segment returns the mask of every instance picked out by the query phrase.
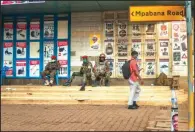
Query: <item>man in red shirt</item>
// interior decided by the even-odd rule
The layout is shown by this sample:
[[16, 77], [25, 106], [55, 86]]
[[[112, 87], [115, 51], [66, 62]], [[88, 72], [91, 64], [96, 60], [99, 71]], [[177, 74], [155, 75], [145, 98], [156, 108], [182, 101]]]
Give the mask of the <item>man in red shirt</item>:
[[139, 74], [142, 69], [139, 69], [138, 64], [137, 66], [137, 62], [138, 52], [137, 51], [133, 51], [131, 54], [132, 57], [130, 63], [130, 67], [131, 75], [129, 79], [130, 89], [130, 94], [128, 102], [128, 109], [137, 109], [139, 107], [136, 103], [136, 102], [138, 99], [140, 91], [141, 91], [139, 81], [140, 81], [142, 85], [143, 83], [141, 76]]

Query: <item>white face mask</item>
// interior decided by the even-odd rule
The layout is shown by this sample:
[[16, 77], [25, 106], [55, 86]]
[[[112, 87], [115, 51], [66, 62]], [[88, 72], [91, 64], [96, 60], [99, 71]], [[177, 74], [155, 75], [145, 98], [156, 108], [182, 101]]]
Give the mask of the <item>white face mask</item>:
[[51, 62], [55, 62], [55, 60], [51, 60]]

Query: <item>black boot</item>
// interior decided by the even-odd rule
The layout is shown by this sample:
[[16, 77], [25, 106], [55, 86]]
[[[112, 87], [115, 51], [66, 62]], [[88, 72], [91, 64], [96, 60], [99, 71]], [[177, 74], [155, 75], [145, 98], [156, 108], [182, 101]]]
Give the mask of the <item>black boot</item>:
[[136, 101], [133, 101], [133, 105], [137, 107], [138, 108], [139, 107], [136, 103]]
[[80, 91], [85, 91], [85, 87], [86, 85], [87, 84], [83, 83], [80, 89]]
[[136, 109], [138, 108], [134, 105], [130, 105], [129, 104], [128, 109]]
[[97, 85], [95, 80], [93, 80], [92, 83], [92, 87], [96, 87]]

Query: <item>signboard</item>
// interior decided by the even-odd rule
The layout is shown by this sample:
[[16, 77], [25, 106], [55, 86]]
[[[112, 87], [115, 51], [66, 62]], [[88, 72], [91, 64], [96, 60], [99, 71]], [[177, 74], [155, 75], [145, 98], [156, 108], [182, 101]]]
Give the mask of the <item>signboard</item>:
[[35, 3], [43, 3], [46, 1], [42, 0], [14, 0], [16, 1], [8, 0], [2, 0], [1, 3], [1, 5], [9, 5], [18, 4], [22, 4]]
[[185, 20], [185, 7], [183, 6], [130, 6], [129, 9], [129, 13], [130, 17], [129, 18], [131, 22], [141, 22], [158, 21], [178, 21]]

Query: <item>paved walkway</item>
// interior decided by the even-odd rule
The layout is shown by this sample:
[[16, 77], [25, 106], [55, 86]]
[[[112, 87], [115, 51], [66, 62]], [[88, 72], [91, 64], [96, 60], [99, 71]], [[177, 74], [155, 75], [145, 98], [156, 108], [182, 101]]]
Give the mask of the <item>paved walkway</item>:
[[4, 131], [46, 131], [142, 131], [146, 130], [147, 124], [149, 120], [153, 120], [161, 108], [153, 106], [142, 106], [137, 110], [129, 110], [123, 105], [109, 105], [105, 106], [91, 105], [1, 105], [1, 130]]

